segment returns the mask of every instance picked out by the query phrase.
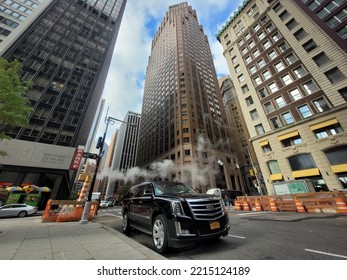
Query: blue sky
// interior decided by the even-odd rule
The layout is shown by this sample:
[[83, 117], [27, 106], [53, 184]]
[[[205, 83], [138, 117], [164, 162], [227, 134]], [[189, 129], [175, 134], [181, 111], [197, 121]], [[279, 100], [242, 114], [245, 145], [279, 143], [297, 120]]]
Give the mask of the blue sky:
[[[123, 120], [128, 111], [141, 112], [145, 74], [153, 36], [165, 15], [168, 10], [169, 6], [183, 2], [184, 1], [166, 0], [128, 0], [119, 33], [110, 68], [102, 97], [106, 99], [106, 107], [104, 111], [104, 116], [109, 106], [108, 115]], [[242, 0], [191, 0], [186, 2], [197, 11], [199, 23], [203, 26], [205, 33], [208, 37], [218, 77], [229, 74], [225, 59], [222, 53], [222, 47], [215, 37], [217, 33], [237, 8], [241, 4]], [[110, 138], [120, 124], [116, 124], [109, 128], [106, 143]], [[105, 128], [103, 121], [100, 123], [98, 136], [102, 135]]]

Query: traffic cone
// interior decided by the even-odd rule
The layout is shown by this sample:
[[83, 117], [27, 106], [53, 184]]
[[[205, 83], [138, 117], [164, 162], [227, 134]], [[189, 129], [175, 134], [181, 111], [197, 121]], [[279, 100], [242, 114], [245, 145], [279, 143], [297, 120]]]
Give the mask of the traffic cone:
[[242, 207], [244, 211], [250, 211], [250, 207], [247, 201], [248, 200], [243, 200]]
[[257, 199], [255, 203], [256, 211], [262, 211], [263, 210], [261, 205], [258, 199]]
[[339, 213], [347, 213], [347, 206], [343, 199], [341, 197], [337, 197], [335, 198], [336, 206], [336, 212]]
[[242, 210], [241, 206], [241, 202], [239, 200], [235, 200], [235, 210], [239, 211]]
[[272, 212], [278, 212], [278, 209], [274, 200], [272, 199], [270, 199], [270, 208]]
[[306, 212], [305, 208], [304, 208], [303, 204], [300, 200], [296, 199], [294, 199], [296, 205], [297, 211], [297, 212], [301, 213]]

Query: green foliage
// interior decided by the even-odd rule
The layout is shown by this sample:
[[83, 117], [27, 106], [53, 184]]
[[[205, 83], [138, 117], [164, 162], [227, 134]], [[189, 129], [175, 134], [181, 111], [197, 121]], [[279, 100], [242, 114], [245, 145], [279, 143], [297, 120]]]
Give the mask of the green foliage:
[[[32, 86], [32, 82], [21, 81], [20, 76], [20, 71], [22, 67], [21, 63], [17, 61], [10, 62], [0, 57], [0, 141], [4, 139], [10, 138], [4, 134], [4, 131], [13, 127], [25, 127], [29, 125], [28, 116], [32, 109], [30, 106], [26, 97], [22, 95], [24, 91]], [[7, 154], [0, 150], [0, 156]]]

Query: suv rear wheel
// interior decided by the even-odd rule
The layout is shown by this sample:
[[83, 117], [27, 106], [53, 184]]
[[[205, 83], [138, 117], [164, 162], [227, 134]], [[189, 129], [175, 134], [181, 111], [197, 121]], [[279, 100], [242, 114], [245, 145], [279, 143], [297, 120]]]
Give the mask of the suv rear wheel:
[[156, 216], [153, 223], [152, 232], [152, 236], [154, 247], [157, 252], [162, 253], [168, 248], [168, 240], [166, 220], [164, 216], [165, 215], [159, 215], [157, 216]]
[[123, 216], [122, 227], [123, 232], [127, 234], [129, 234], [131, 231], [131, 227], [129, 223], [129, 219], [128, 214], [126, 211]]

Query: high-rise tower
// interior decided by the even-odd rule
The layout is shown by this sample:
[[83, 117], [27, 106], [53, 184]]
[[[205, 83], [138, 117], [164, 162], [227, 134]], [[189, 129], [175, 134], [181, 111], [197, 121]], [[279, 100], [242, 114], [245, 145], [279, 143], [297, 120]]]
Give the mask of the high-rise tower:
[[342, 0], [303, 0], [285, 1], [271, 0], [265, 1], [245, 0], [217, 35], [222, 45], [250, 136], [251, 141], [256, 152], [267, 189], [270, 194], [274, 192], [272, 183], [296, 180], [305, 180], [312, 183], [317, 191], [347, 188], [347, 63], [346, 44], [347, 2]]
[[230, 135], [227, 125], [225, 112], [219, 91], [219, 87], [208, 41], [202, 26], [198, 22], [196, 11], [186, 3], [170, 6], [153, 40], [151, 52], [148, 62], [141, 119], [137, 164], [150, 168], [151, 163], [170, 158], [175, 164], [175, 168], [170, 171], [169, 180], [179, 180], [192, 185], [199, 191], [204, 191], [208, 188], [217, 186], [222, 188], [235, 189], [240, 189], [241, 183], [237, 166], [237, 161], [232, 152], [231, 144], [228, 139]]
[[[2, 162], [2, 170], [11, 173], [5, 178], [14, 178], [12, 183], [19, 185], [26, 183], [38, 184], [50, 181], [49, 185], [56, 190], [56, 196], [59, 197], [59, 186], [64, 185], [65, 193], [69, 178], [69, 165], [71, 161], [71, 151], [63, 152], [81, 145], [85, 145], [99, 104], [125, 7], [127, 0], [51, 0], [44, 10], [38, 14], [1, 56], [9, 60], [18, 60], [23, 64], [22, 79], [33, 81], [34, 87], [24, 93], [34, 110], [29, 117], [30, 126], [25, 128], [19, 127], [4, 132], [15, 140], [9, 142], [12, 151], [16, 153]], [[12, 9], [18, 5], [13, 6], [12, 2], [21, 2], [23, 7], [27, 8], [29, 1], [5, 1], [3, 4]], [[49, 180], [41, 180], [46, 174], [50, 174]], [[59, 172], [59, 181], [56, 176], [50, 176]], [[26, 176], [29, 171], [32, 175]]]

